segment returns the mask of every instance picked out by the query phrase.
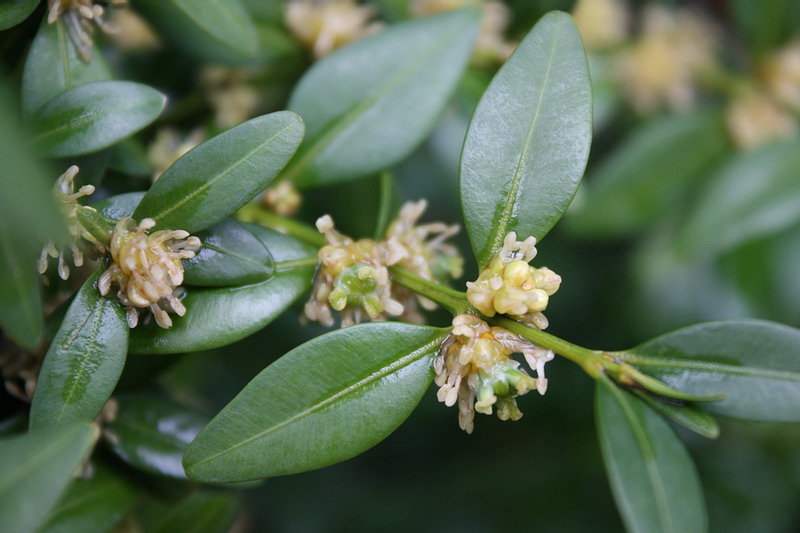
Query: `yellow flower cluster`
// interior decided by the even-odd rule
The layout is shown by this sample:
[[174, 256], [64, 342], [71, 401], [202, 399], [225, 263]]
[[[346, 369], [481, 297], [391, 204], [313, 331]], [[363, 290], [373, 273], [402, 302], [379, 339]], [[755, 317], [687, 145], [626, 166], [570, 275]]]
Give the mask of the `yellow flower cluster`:
[[290, 180], [283, 180], [275, 184], [268, 187], [262, 196], [262, 204], [270, 211], [280, 216], [290, 216], [296, 213], [300, 207], [302, 202], [302, 197]]
[[617, 60], [616, 73], [634, 108], [643, 113], [653, 112], [665, 104], [673, 110], [687, 110], [695, 100], [698, 81], [703, 74], [717, 68], [716, 54], [719, 31], [706, 19], [691, 11], [685, 10], [672, 11], [660, 6], [648, 6], [644, 11], [641, 34], [632, 46], [621, 52]]
[[611, 48], [622, 43], [626, 37], [629, 23], [628, 10], [623, 0], [578, 0], [572, 10], [572, 15], [587, 49], [594, 50], [602, 50]]
[[535, 238], [531, 237], [522, 242], [516, 241], [516, 232], [510, 232], [506, 237], [502, 248], [491, 259], [476, 281], [467, 283], [467, 298], [476, 309], [490, 318], [496, 314], [506, 314], [525, 324], [544, 330], [548, 325], [548, 321], [542, 313], [547, 307], [550, 298], [560, 287], [561, 279], [556, 273], [545, 267], [536, 269], [528, 264], [537, 254]]
[[287, 26], [304, 45], [309, 48], [316, 58], [321, 58], [343, 45], [366, 36], [380, 29], [382, 24], [371, 21], [376, 13], [375, 6], [359, 4], [352, 0], [296, 0], [285, 4], [285, 21]]
[[167, 312], [171, 311], [182, 317], [187, 311], [179, 299], [180, 293], [178, 289], [183, 282], [184, 269], [181, 260], [194, 257], [201, 244], [200, 239], [182, 230], [160, 230], [148, 235], [147, 231], [155, 226], [155, 220], [145, 218], [137, 226], [132, 218], [120, 219], [111, 235], [110, 250], [113, 262], [97, 281], [101, 295], [107, 295], [113, 283], [118, 287], [117, 296], [127, 309], [128, 324], [133, 329], [138, 323], [140, 309], [150, 309], [160, 327], [169, 328], [172, 322]]
[[436, 223], [416, 225], [427, 203], [421, 201], [404, 205], [397, 220], [391, 223], [385, 239], [380, 241], [365, 239], [356, 241], [335, 231], [331, 216], [323, 216], [317, 222], [317, 229], [325, 235], [327, 244], [319, 250], [320, 265], [317, 271], [311, 297], [305, 307], [305, 317], [331, 327], [334, 321], [331, 309], [342, 312], [342, 327], [361, 322], [364, 311], [371, 320], [383, 320], [385, 315], [399, 317], [404, 321], [422, 322], [423, 318], [417, 307], [417, 303], [428, 309], [435, 308], [433, 302], [417, 297], [403, 288], [392, 284], [388, 268], [396, 265], [407, 269], [428, 280], [442, 280], [447, 276], [456, 276], [461, 274], [461, 260], [456, 249], [443, 241], [457, 231], [457, 227]]
[[[81, 206], [77, 200], [83, 197], [88, 196], [94, 193], [95, 187], [91, 185], [84, 185], [75, 193], [74, 186], [74, 180], [80, 169], [73, 165], [57, 179], [53, 192], [57, 205], [65, 218], [70, 241], [69, 246], [72, 256], [74, 266], [79, 267], [83, 265], [84, 259], [83, 252], [78, 245], [81, 238], [91, 242], [99, 251], [103, 251], [103, 246], [83, 228], [78, 220], [77, 211]], [[68, 279], [70, 271], [65, 259], [65, 250], [57, 248], [51, 240], [44, 247], [38, 260], [38, 272], [43, 275], [48, 269], [48, 257], [58, 258], [58, 276], [64, 280]]]
[[[94, 23], [107, 33], [114, 33], [115, 29], [105, 19], [105, 9], [100, 3], [93, 0], [49, 0], [48, 24], [53, 24], [60, 18], [64, 23], [70, 38], [75, 45], [82, 60], [86, 62], [90, 62], [93, 42], [91, 36], [94, 30]], [[109, 0], [103, 3], [118, 6], [126, 5], [128, 0]]]
[[[502, 420], [518, 420], [522, 415], [514, 398], [536, 389], [542, 396], [547, 390], [547, 381], [544, 371], [545, 363], [553, 359], [554, 355], [552, 351], [542, 349], [502, 328], [492, 327], [475, 315], [457, 315], [452, 322], [453, 328], [450, 336], [446, 339], [434, 361], [435, 383], [440, 387], [436, 397], [448, 407], [458, 403], [459, 415], [459, 426], [468, 433], [473, 432], [475, 412], [492, 415], [493, 406], [497, 408], [497, 416]], [[529, 367], [536, 372], [537, 378], [530, 377], [511, 356], [515, 353], [522, 353]]]

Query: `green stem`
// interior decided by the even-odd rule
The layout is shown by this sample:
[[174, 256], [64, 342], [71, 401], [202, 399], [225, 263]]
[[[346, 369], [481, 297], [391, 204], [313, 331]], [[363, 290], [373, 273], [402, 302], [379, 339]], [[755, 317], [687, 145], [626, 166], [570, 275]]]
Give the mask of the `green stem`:
[[245, 222], [254, 222], [271, 228], [296, 238], [311, 245], [319, 248], [325, 245], [325, 237], [315, 229], [291, 219], [277, 215], [262, 208], [254, 203], [250, 203], [241, 208], [235, 215], [238, 220]]
[[450, 288], [433, 281], [428, 280], [408, 270], [396, 266], [392, 266], [390, 270], [392, 274], [392, 281], [409, 289], [420, 295], [433, 301], [455, 315], [466, 313], [469, 307], [469, 304], [464, 293]]
[[540, 330], [525, 325], [500, 315], [487, 320], [492, 324], [502, 327], [539, 346], [549, 350], [579, 365], [588, 374], [595, 379], [606, 372], [610, 362], [606, 352], [587, 349]]

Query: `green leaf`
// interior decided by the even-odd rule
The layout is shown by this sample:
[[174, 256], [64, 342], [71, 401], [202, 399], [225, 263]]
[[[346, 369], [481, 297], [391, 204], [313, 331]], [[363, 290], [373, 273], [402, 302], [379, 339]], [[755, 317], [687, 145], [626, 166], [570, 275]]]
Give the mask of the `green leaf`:
[[136, 0], [135, 7], [153, 23], [164, 36], [187, 52], [201, 59], [217, 62], [241, 63], [256, 56], [258, 39], [251, 17], [238, 0]]
[[32, 351], [36, 349], [41, 339], [44, 321], [36, 262], [37, 253], [34, 243], [30, 242], [26, 236], [15, 233], [16, 228], [12, 221], [0, 220], [0, 326], [5, 334], [17, 344]]
[[697, 394], [724, 393], [726, 399], [716, 402], [698, 404], [701, 408], [712, 413], [739, 419], [780, 422], [800, 422], [800, 330], [765, 321], [746, 320], [705, 323], [683, 328], [654, 339], [628, 351], [614, 355], [663, 381], [675, 389]]
[[95, 465], [91, 478], [85, 479], [79, 478], [73, 481], [56, 507], [50, 514], [46, 523], [37, 533], [108, 533], [118, 524], [137, 500], [137, 493], [130, 484], [107, 467]]
[[729, 8], [743, 40], [748, 44], [751, 51], [758, 56], [768, 52], [794, 33], [800, 25], [800, 4], [787, 0], [763, 0], [759, 2], [753, 2], [749, 0], [731, 0]]
[[37, 7], [39, 0], [8, 0], [0, 4], [0, 31], [5, 30], [14, 26], [25, 20]]
[[64, 157], [91, 153], [110, 146], [150, 124], [162, 111], [166, 102], [166, 97], [154, 89], [138, 83], [118, 81], [100, 81], [86, 84], [66, 90], [51, 99], [32, 114], [32, 123], [37, 134], [33, 141], [50, 157]]
[[68, 89], [92, 82], [111, 80], [112, 75], [97, 47], [93, 45], [92, 60], [87, 63], [82, 61], [74, 45], [62, 20], [49, 25], [45, 17], [33, 42], [25, 63], [22, 79], [22, 88], [21, 92], [23, 112], [27, 116], [32, 114], [49, 100]]
[[282, 111], [251, 119], [203, 143], [183, 156], [161, 175], [142, 199], [134, 214], [137, 220], [149, 217], [154, 219], [160, 228], [183, 229], [192, 233], [207, 228], [236, 211], [269, 185], [273, 178], [282, 170], [301, 142], [304, 130], [303, 122], [294, 112]]
[[567, 226], [576, 233], [589, 236], [618, 237], [638, 232], [661, 216], [667, 208], [674, 204], [685, 189], [720, 159], [728, 147], [727, 134], [718, 112], [697, 112], [689, 114], [669, 116], [645, 123], [641, 128], [634, 130], [611, 155], [604, 160], [595, 172], [589, 174], [583, 183], [580, 199], [566, 218]]
[[190, 478], [207, 482], [233, 482], [297, 473], [324, 467], [351, 458], [380, 442], [405, 420], [420, 400], [432, 380], [432, 360], [447, 332], [443, 329], [389, 322], [358, 325], [335, 331], [316, 338], [291, 351], [260, 373], [201, 432], [186, 452], [184, 465]]
[[353, 42], [315, 64], [300, 81], [290, 99], [289, 108], [300, 113], [307, 125], [307, 140], [283, 175], [303, 186], [321, 185], [371, 174], [393, 165], [408, 155], [431, 131], [454, 89], [466, 65], [477, 33], [479, 20], [477, 10], [465, 9], [423, 19], [396, 24], [369, 37]]
[[188, 311], [184, 317], [173, 317], [173, 326], [166, 331], [153, 323], [132, 330], [130, 348], [131, 353], [153, 354], [180, 353], [202, 350], [225, 345], [245, 337], [267, 325], [308, 289], [317, 262], [316, 249], [272, 230], [249, 224], [243, 225], [262, 242], [273, 256], [275, 263], [275, 273], [272, 278], [256, 284], [240, 287], [208, 288], [188, 288], [186, 297], [182, 301]]
[[96, 426], [75, 424], [31, 432], [23, 435], [0, 439], [0, 457], [5, 458], [0, 463], [0, 523], [5, 531], [17, 533], [33, 533], [46, 519], [49, 511], [53, 507], [80, 465], [88, 454], [98, 433]]
[[508, 231], [516, 231], [520, 239], [534, 235], [539, 241], [561, 217], [575, 194], [586, 165], [592, 136], [592, 113], [591, 86], [586, 57], [579, 34], [570, 17], [564, 13], [554, 12], [543, 17], [525, 38], [494, 78], [481, 99], [470, 124], [464, 145], [460, 167], [461, 195], [466, 228], [479, 265], [483, 266], [501, 245]]
[[674, 404], [659, 400], [644, 392], [636, 390], [635, 392], [637, 396], [652, 408], [671, 420], [692, 431], [707, 438], [714, 439], [719, 436], [719, 426], [713, 417], [705, 412], [700, 410], [693, 406], [687, 405]]
[[166, 397], [152, 394], [130, 394], [117, 397], [119, 409], [115, 419], [106, 426], [112, 451], [127, 463], [142, 471], [171, 477], [185, 479], [182, 457], [188, 445], [208, 422], [208, 417], [190, 408], [175, 402]]
[[[38, 236], [54, 239], [62, 238], [65, 233], [63, 219], [55, 204], [52, 193], [52, 188], [59, 174], [52, 173], [32, 151], [18, 117], [18, 105], [10, 96], [4, 84], [0, 83], [0, 159], [3, 163], [3, 170], [0, 174], [0, 188], [3, 192], [0, 196], [0, 222], [13, 226], [15, 235], [19, 235], [25, 240], [32, 241], [32, 236]], [[66, 170], [66, 166], [59, 171]]]
[[146, 193], [140, 192], [132, 192], [117, 195], [98, 201], [90, 206], [94, 208], [103, 216], [110, 221], [115, 221], [124, 218], [130, 218]]
[[71, 304], [59, 330], [48, 350], [39, 375], [30, 413], [30, 427], [34, 429], [72, 422], [92, 422], [102, 410], [114, 390], [125, 364], [129, 328], [126, 321], [124, 308], [116, 301], [102, 297], [97, 288], [97, 280], [101, 272], [101, 267], [86, 281]]
[[230, 531], [230, 527], [237, 513], [239, 506], [239, 502], [230, 491], [225, 492], [219, 491], [202, 490], [193, 493], [177, 505], [169, 510], [163, 520], [154, 528], [153, 533], [223, 533]]
[[198, 235], [202, 243], [202, 248], [194, 258], [184, 261], [184, 284], [198, 286], [223, 286], [244, 285], [262, 282], [272, 277], [275, 272], [275, 262], [266, 246], [241, 224], [233, 219], [226, 219]]
[[685, 254], [690, 257], [707, 256], [727, 251], [742, 243], [786, 229], [800, 221], [800, 182], [797, 178], [797, 170], [800, 165], [800, 140], [795, 139], [766, 146], [755, 151], [743, 153], [733, 158], [714, 176], [690, 213], [680, 244]]
[[602, 452], [614, 496], [626, 527], [629, 533], [700, 533], [707, 530], [707, 515], [698, 476], [687, 450], [665, 421], [634, 396], [619, 389], [606, 378], [597, 381], [596, 412], [598, 431]]

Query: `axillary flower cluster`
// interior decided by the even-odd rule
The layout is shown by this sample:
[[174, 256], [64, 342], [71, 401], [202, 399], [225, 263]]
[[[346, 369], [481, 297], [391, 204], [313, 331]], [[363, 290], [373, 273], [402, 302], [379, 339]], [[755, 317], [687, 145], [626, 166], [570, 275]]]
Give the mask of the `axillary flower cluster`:
[[443, 281], [447, 276], [456, 277], [461, 274], [462, 261], [455, 247], [443, 242], [458, 231], [458, 226], [449, 226], [442, 223], [416, 224], [428, 204], [424, 200], [414, 203], [407, 203], [401, 209], [399, 217], [390, 225], [384, 240], [378, 241], [368, 239], [354, 240], [336, 231], [329, 215], [321, 217], [316, 224], [319, 231], [325, 235], [327, 244], [320, 249], [318, 256], [320, 261], [310, 299], [305, 306], [305, 317], [331, 327], [334, 321], [331, 309], [342, 312], [342, 327], [362, 321], [365, 312], [371, 320], [383, 320], [385, 315], [394, 316], [410, 322], [422, 322], [423, 318], [417, 304], [427, 309], [435, 308], [434, 303], [392, 283], [388, 267], [396, 265], [409, 270], [427, 280]]
[[515, 232], [511, 232], [505, 237], [503, 246], [491, 259], [476, 281], [467, 283], [467, 298], [476, 309], [488, 317], [492, 317], [496, 314], [505, 314], [527, 325], [544, 330], [549, 324], [542, 312], [546, 309], [550, 298], [560, 287], [561, 277], [547, 267], [535, 268], [528, 264], [537, 254], [535, 237], [530, 237], [521, 242], [517, 241]]
[[150, 309], [158, 325], [163, 328], [171, 328], [172, 322], [168, 314], [169, 310], [183, 317], [186, 310], [180, 299], [184, 272], [181, 260], [192, 258], [201, 245], [200, 239], [182, 230], [160, 230], [148, 235], [147, 231], [156, 225], [153, 219], [145, 218], [137, 225], [133, 219], [123, 218], [117, 222], [110, 239], [110, 251], [113, 262], [98, 279], [98, 287], [102, 295], [108, 294], [113, 283], [118, 287], [117, 296], [126, 307], [128, 324], [133, 329], [138, 323], [140, 310]]
[[[449, 407], [458, 403], [460, 427], [469, 433], [473, 430], [474, 412], [492, 414], [493, 406], [497, 408], [497, 416], [503, 420], [518, 420], [522, 415], [514, 398], [535, 389], [542, 395], [546, 392], [547, 382], [544, 369], [545, 363], [554, 358], [554, 352], [542, 348], [500, 327], [491, 327], [476, 314], [465, 314], [454, 317], [452, 333], [444, 342], [434, 362], [435, 382], [439, 386], [438, 399]], [[535, 238], [531, 237], [521, 242], [517, 241], [515, 231], [505, 237], [503, 247], [494, 254], [476, 281], [467, 283], [467, 299], [474, 308], [488, 317], [504, 314], [533, 327], [544, 329], [549, 324], [542, 313], [546, 308], [550, 297], [559, 289], [561, 278], [550, 269], [533, 267], [528, 264], [537, 254]], [[511, 355], [521, 353], [532, 371], [536, 372], [536, 378], [531, 377]]]
[[[48, 24], [52, 24], [61, 19], [64, 23], [68, 34], [83, 61], [88, 63], [91, 59], [91, 55], [93, 42], [91, 37], [95, 24], [108, 33], [114, 33], [115, 29], [105, 19], [105, 9], [101, 3], [93, 0], [49, 0]], [[103, 3], [115, 6], [122, 6], [127, 4], [127, 0], [109, 0]]]

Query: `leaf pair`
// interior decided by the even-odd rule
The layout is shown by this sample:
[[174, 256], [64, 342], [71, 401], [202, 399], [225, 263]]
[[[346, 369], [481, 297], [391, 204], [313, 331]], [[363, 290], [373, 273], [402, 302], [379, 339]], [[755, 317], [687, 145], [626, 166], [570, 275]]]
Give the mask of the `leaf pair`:
[[[259, 374], [198, 436], [186, 453], [184, 463], [190, 478], [206, 481], [236, 481], [294, 473], [321, 467], [352, 457], [383, 439], [408, 416], [432, 380], [431, 362], [448, 330], [391, 323], [359, 325], [325, 335], [296, 348]], [[478, 107], [465, 145], [462, 166], [462, 191], [469, 233], [480, 262], [485, 262], [496, 241], [512, 230], [541, 237], [555, 223], [571, 199], [586, 162], [591, 134], [591, 101], [585, 56], [576, 29], [567, 15], [555, 14], [544, 17], [498, 74]], [[319, 64], [300, 85], [292, 103], [315, 110], [314, 121], [306, 115], [310, 139], [285, 172], [309, 184], [336, 180], [347, 171], [338, 161], [355, 160], [353, 172], [363, 173], [379, 169], [373, 158], [393, 159], [407, 150], [418, 130], [429, 127], [414, 117], [409, 103], [393, 102], [397, 92], [414, 96], [420, 91], [404, 78], [425, 74], [440, 83], [450, 83], [428, 71], [433, 68], [442, 68], [449, 56], [436, 52], [457, 32], [473, 25], [473, 14], [467, 11], [405, 25], [353, 45]], [[338, 95], [353, 83], [342, 80], [333, 86], [312, 83], [331, 76], [336, 69], [357, 75], [360, 70], [398, 72], [388, 84], [367, 77], [362, 83], [371, 92], [358, 88], [347, 102], [325, 97], [322, 92]], [[383, 141], [376, 120], [387, 116], [417, 129], [397, 132], [400, 148], [391, 151], [375, 144]], [[419, 60], [396, 56], [401, 38], [420, 42], [419, 48], [431, 50]], [[421, 109], [432, 109], [441, 105], [437, 98], [420, 96]], [[386, 61], [384, 67], [367, 64], [377, 54]], [[351, 150], [360, 145], [366, 156], [359, 157]], [[380, 45], [388, 47], [378, 53], [369, 49]], [[384, 107], [388, 115], [376, 113]]]

